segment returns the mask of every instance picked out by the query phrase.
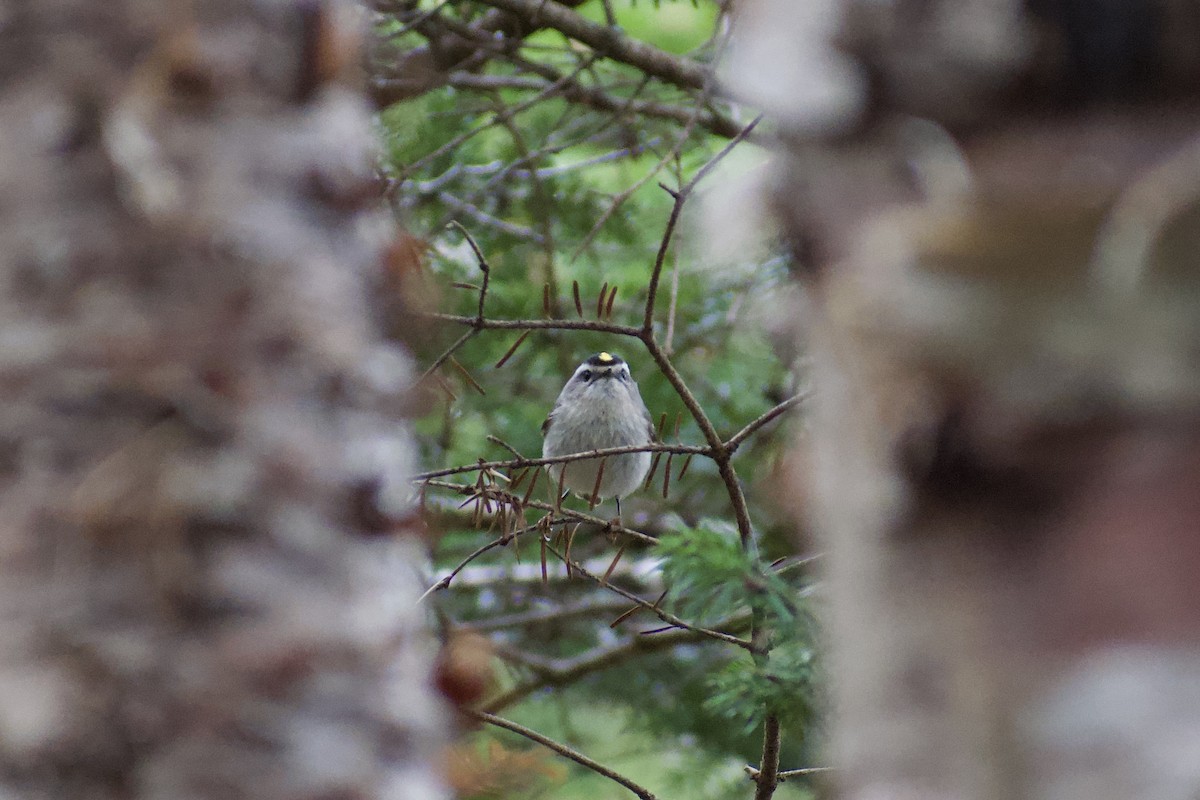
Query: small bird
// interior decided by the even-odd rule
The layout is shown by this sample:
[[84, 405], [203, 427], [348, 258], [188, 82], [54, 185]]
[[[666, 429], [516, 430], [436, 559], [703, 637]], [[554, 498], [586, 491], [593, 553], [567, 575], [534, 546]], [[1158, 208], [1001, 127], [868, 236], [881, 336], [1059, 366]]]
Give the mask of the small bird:
[[[626, 362], [618, 356], [603, 351], [590, 357], [579, 365], [560, 393], [553, 408], [542, 427], [544, 437], [543, 457], [550, 458], [600, 449], [650, 444], [654, 439], [653, 423]], [[620, 514], [620, 499], [638, 488], [649, 470], [651, 459], [650, 452], [637, 452], [549, 465], [548, 469], [555, 486], [561, 485], [583, 497], [590, 498], [594, 490], [600, 499], [616, 498], [618, 518]], [[597, 489], [597, 479], [603, 462], [603, 472]]]

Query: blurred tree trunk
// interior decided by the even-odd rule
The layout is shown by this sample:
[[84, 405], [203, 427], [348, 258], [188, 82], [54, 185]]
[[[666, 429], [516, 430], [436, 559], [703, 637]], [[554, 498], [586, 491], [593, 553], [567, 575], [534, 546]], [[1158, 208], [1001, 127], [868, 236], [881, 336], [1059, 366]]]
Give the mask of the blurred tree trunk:
[[728, 66], [729, 83], [770, 109], [785, 134], [775, 198], [808, 290], [808, 331], [814, 363], [809, 516], [826, 547], [834, 699], [831, 752], [839, 798], [1181, 800], [1200, 797], [1200, 275], [1200, 4], [1192, 0], [933, 0], [895, 2], [750, 0], [740, 5], [739, 38]]
[[25, 798], [436, 798], [444, 796], [430, 766], [439, 735], [438, 705], [427, 692], [425, 647], [418, 633], [414, 563], [422, 551], [404, 487], [413, 445], [400, 416], [410, 365], [404, 351], [382, 339], [377, 303], [389, 231], [376, 210], [368, 108], [347, 77], [358, 58], [353, 20], [334, 2], [16, 0], [0, 4], [0, 495], [0, 795]]

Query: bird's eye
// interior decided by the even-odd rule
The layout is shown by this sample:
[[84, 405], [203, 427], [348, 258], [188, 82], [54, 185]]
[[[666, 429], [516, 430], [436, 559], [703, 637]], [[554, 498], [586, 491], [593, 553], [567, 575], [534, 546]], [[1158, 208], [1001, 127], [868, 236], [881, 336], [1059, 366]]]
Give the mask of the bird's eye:
[[580, 378], [585, 382], [590, 381], [594, 374], [589, 370], [585, 370], [580, 373]]

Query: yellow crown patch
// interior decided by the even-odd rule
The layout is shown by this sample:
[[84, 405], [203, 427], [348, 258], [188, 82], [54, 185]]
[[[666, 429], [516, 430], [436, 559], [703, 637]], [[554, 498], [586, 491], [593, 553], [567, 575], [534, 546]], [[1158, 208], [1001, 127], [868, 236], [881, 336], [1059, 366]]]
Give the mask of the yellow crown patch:
[[598, 359], [603, 362], [609, 362], [614, 361], [614, 357], [610, 354], [606, 352], [602, 352], [598, 354]]

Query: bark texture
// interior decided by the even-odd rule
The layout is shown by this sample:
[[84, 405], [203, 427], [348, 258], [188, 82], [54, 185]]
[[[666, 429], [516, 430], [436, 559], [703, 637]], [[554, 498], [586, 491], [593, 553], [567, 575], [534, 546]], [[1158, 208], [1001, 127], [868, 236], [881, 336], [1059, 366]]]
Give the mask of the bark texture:
[[728, 82], [769, 107], [784, 132], [774, 199], [808, 291], [804, 317], [816, 367], [807, 516], [827, 544], [834, 690], [832, 754], [839, 798], [1101, 799], [1181, 800], [1200, 796], [1200, 508], [1195, 487], [1200, 479], [1200, 270], [1198, 55], [1200, 3], [974, 0], [967, 2], [822, 2], [798, 14], [786, 0], [761, 0], [741, 6], [743, 28], [728, 67]]
[[17, 798], [443, 798], [431, 766], [441, 723], [426, 685], [427, 657], [416, 614], [414, 563], [422, 551], [405, 489], [413, 447], [401, 413], [411, 365], [402, 349], [382, 339], [377, 304], [389, 227], [372, 205], [375, 192], [368, 108], [346, 74], [356, 61], [355, 23], [341, 4], [311, 0], [164, 2], [159, 0], [9, 0], [0, 6], [0, 565], [0, 796]]

